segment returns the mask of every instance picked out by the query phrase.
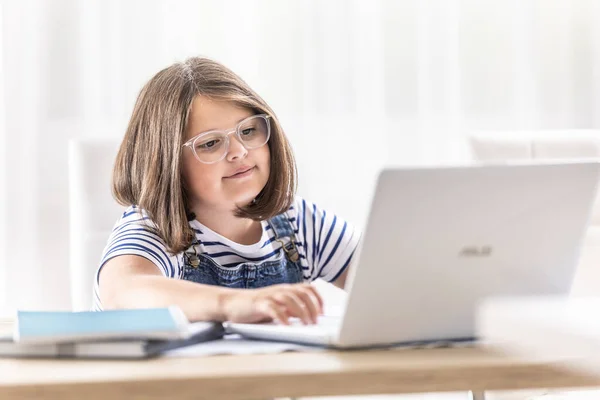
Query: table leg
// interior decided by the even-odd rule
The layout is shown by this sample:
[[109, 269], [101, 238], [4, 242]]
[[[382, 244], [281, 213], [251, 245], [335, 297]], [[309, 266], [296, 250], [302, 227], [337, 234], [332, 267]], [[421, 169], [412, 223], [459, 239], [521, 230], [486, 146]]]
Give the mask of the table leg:
[[485, 392], [483, 391], [470, 391], [469, 394], [469, 399], [472, 400], [485, 400]]

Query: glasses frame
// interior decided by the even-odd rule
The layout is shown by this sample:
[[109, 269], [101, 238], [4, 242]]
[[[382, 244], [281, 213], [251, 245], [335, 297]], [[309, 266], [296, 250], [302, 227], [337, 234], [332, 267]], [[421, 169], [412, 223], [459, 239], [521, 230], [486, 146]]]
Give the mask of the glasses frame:
[[[250, 150], [262, 147], [267, 144], [270, 138], [271, 128], [270, 120], [271, 116], [267, 114], [256, 114], [246, 118], [238, 123], [233, 129], [225, 130], [212, 130], [198, 134], [184, 143], [181, 147], [190, 147], [195, 158], [200, 162], [204, 164], [214, 164], [224, 159], [229, 152], [230, 141], [229, 136], [235, 133], [239, 141], [246, 150]], [[217, 160], [209, 162], [201, 160], [197, 153], [196, 154], [195, 145], [196, 141], [199, 140], [208, 135], [214, 134], [219, 133], [224, 134], [225, 140], [225, 153]], [[262, 145], [254, 147], [248, 147], [241, 137], [240, 134], [240, 127], [250, 120], [257, 118], [257, 117], [265, 120], [267, 131], [267, 137], [265, 141]]]

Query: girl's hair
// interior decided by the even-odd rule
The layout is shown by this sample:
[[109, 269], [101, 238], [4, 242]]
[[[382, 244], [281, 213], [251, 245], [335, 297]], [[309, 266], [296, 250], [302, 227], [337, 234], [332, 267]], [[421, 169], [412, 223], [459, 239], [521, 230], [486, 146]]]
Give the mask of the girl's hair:
[[237, 216], [257, 220], [264, 220], [286, 211], [291, 205], [296, 191], [297, 173], [292, 150], [281, 126], [273, 111], [261, 97], [257, 94], [238, 76], [220, 63], [205, 58], [195, 57], [168, 67], [157, 73], [142, 89], [138, 97], [115, 163], [112, 181], [113, 195], [119, 203], [126, 206], [135, 205], [143, 209], [154, 223], [154, 230], [165, 242], [169, 252], [176, 254], [190, 247], [194, 239], [194, 233], [189, 225], [190, 218], [189, 195], [182, 177], [182, 147], [192, 102], [198, 94], [216, 100], [228, 101], [251, 110], [257, 114], [263, 113], [271, 116], [271, 134], [268, 144], [270, 151], [270, 173], [266, 185], [251, 204], [237, 210]]

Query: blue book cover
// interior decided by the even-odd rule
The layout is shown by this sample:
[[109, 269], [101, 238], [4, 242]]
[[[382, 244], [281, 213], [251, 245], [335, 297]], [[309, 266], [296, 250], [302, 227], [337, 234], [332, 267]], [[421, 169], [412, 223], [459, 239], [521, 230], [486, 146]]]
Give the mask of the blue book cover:
[[188, 326], [189, 322], [179, 307], [175, 307], [163, 308], [114, 310], [91, 312], [18, 311], [13, 336], [14, 342], [31, 343], [53, 343], [95, 340], [142, 339], [164, 340], [175, 339], [185, 339], [189, 334]]

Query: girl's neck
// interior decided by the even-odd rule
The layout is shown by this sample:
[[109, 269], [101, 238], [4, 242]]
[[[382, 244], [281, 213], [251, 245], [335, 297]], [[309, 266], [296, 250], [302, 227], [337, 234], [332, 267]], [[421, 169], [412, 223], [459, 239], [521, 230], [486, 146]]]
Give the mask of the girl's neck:
[[231, 211], [219, 211], [211, 210], [207, 212], [195, 211], [196, 220], [211, 230], [228, 239], [236, 243], [244, 245], [251, 245], [259, 242], [262, 236], [262, 226], [260, 222], [249, 219], [236, 217]]

